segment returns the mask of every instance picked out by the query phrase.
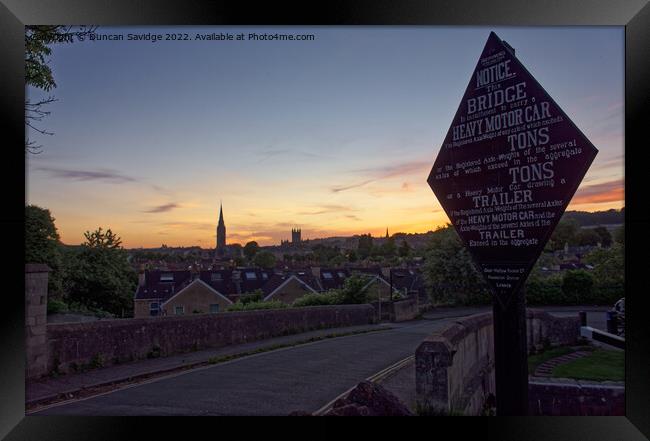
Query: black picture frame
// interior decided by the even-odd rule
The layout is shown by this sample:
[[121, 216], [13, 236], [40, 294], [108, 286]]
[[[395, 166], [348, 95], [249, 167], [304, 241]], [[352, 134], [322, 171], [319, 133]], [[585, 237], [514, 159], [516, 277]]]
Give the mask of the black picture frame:
[[[412, 1], [334, 1], [291, 4], [196, 1], [60, 0], [56, 2], [5, 0], [0, 5], [0, 78], [5, 166], [0, 176], [4, 198], [0, 218], [4, 240], [3, 274], [10, 283], [4, 290], [4, 308], [1, 321], [0, 437], [10, 440], [128, 439], [157, 437], [161, 434], [183, 433], [184, 437], [201, 430], [218, 430], [206, 419], [194, 419], [191, 424], [167, 418], [24, 416], [24, 300], [20, 293], [24, 288], [24, 266], [19, 257], [24, 247], [24, 195], [19, 190], [26, 182], [21, 146], [24, 141], [24, 24], [170, 25], [256, 25], [482, 25], [506, 26], [591, 25], [625, 26], [625, 185], [626, 265], [627, 328], [626, 373], [626, 417], [537, 417], [472, 419], [472, 424], [453, 418], [419, 419], [417, 425], [435, 439], [452, 432], [459, 439], [470, 430], [478, 436], [501, 440], [643, 440], [650, 437], [650, 328], [645, 323], [643, 306], [645, 253], [650, 247], [648, 229], [650, 209], [644, 187], [644, 149], [647, 145], [646, 129], [650, 98], [648, 83], [650, 79], [650, 7], [647, 0], [626, 1], [588, 0], [538, 1], [496, 0], [478, 3], [470, 0]], [[338, 437], [330, 418], [326, 424], [310, 419], [323, 428], [320, 433]], [[415, 423], [400, 421], [388, 423], [393, 427], [414, 428]], [[235, 422], [241, 433], [252, 425]], [[380, 425], [374, 422], [363, 426], [386, 427], [385, 419]], [[277, 427], [286, 427], [292, 419], [281, 422]]]

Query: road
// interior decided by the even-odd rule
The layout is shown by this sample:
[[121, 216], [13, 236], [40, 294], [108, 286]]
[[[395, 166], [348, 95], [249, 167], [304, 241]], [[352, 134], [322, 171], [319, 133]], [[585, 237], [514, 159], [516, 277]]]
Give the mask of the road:
[[[386, 331], [336, 338], [260, 354], [190, 371], [94, 397], [42, 410], [37, 415], [285, 415], [297, 410], [312, 412], [318, 409], [362, 380], [413, 354], [418, 345], [427, 335], [444, 326], [456, 316], [491, 310], [488, 308], [465, 308], [427, 314], [426, 319], [390, 325], [395, 328]], [[556, 315], [575, 315], [578, 311], [564, 308]], [[594, 311], [594, 318], [605, 313]]]

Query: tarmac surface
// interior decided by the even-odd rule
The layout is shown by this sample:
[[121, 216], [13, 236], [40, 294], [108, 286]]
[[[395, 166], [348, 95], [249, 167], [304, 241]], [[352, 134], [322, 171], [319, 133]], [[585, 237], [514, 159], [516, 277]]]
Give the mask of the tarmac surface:
[[[392, 329], [327, 339], [248, 356], [221, 363], [172, 374], [96, 396], [53, 406], [32, 414], [41, 415], [286, 415], [296, 410], [313, 412], [358, 383], [391, 365], [412, 355], [419, 344], [428, 335], [459, 317], [492, 310], [484, 308], [440, 308], [429, 312], [420, 320], [389, 324]], [[570, 307], [542, 308], [556, 315], [576, 315], [579, 310], [588, 310], [588, 325], [599, 328], [600, 316], [604, 326], [605, 308]], [[408, 394], [408, 377], [401, 376], [393, 378], [404, 394]], [[337, 328], [329, 332], [340, 332]]]

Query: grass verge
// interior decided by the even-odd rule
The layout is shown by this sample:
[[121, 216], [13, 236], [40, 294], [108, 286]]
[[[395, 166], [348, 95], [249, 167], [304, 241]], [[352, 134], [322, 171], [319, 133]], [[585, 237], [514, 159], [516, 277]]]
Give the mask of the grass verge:
[[568, 378], [581, 380], [602, 381], [624, 381], [625, 352], [621, 351], [595, 349], [592, 354], [558, 366], [553, 369], [553, 377]]
[[530, 375], [533, 375], [538, 366], [551, 359], [577, 351], [573, 347], [565, 346], [561, 346], [559, 347], [553, 348], [537, 354], [529, 355], [528, 360], [528, 371]]

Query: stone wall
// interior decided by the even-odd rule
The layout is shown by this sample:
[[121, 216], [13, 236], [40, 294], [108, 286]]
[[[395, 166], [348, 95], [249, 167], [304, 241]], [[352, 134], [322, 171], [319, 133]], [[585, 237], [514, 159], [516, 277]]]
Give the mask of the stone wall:
[[[494, 368], [494, 345], [492, 313], [483, 313], [461, 319], [426, 338], [416, 350], [416, 387], [417, 399], [420, 406], [443, 412], [460, 412], [466, 415], [476, 415], [481, 413], [486, 397], [495, 393]], [[543, 311], [527, 309], [527, 330], [529, 351], [536, 350], [548, 345], [552, 346], [576, 343], [579, 336], [579, 317], [555, 317]]]
[[417, 300], [414, 296], [406, 299], [400, 300], [393, 302], [392, 308], [393, 316], [393, 321], [398, 322], [404, 321], [411, 320], [415, 319], [420, 313]]
[[421, 312], [418, 306], [417, 298], [413, 297], [408, 297], [410, 298], [392, 301], [381, 301], [381, 308], [379, 308], [379, 302], [375, 301], [370, 303], [375, 310], [375, 313], [378, 317], [379, 310], [381, 310], [382, 320], [388, 320], [396, 322], [411, 320], [415, 319]]
[[105, 320], [89, 323], [51, 324], [47, 326], [47, 347], [48, 351], [47, 373], [57, 369], [61, 372], [69, 372], [84, 366], [97, 367], [151, 357], [163, 356], [206, 348], [211, 348], [319, 329], [374, 323], [376, 317], [371, 305], [339, 305], [238, 312], [232, 312], [216, 314], [196, 314], [176, 317]]
[[50, 270], [47, 265], [41, 264], [25, 264], [25, 325], [26, 347], [26, 378], [32, 378], [37, 377], [47, 373], [47, 343], [46, 339], [47, 321], [47, 308], [48, 274]]
[[527, 345], [529, 354], [549, 346], [555, 346], [573, 344], [577, 343], [580, 335], [580, 321], [578, 315], [565, 317], [556, 317], [544, 311], [536, 309], [527, 309], [527, 318], [526, 322], [527, 332]]
[[608, 416], [625, 415], [625, 388], [623, 383], [609, 382], [598, 383], [594, 382], [557, 379], [538, 379], [529, 383], [529, 416]]
[[479, 414], [483, 403], [483, 398], [494, 391], [494, 362], [492, 313], [475, 315], [462, 319], [427, 337], [416, 350], [416, 390], [418, 405], [423, 408], [441, 412], [460, 412], [470, 415]]

